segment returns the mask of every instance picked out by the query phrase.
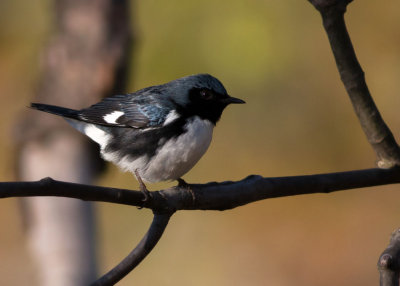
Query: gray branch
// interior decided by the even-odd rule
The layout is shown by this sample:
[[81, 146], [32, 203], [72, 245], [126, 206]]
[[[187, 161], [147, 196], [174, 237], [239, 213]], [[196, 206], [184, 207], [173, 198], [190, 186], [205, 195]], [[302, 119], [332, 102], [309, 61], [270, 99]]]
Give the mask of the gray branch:
[[396, 165], [400, 165], [400, 149], [394, 138], [392, 133], [382, 118], [371, 96], [365, 80], [365, 76], [360, 64], [357, 59], [353, 46], [345, 25], [344, 16], [347, 6], [353, 0], [309, 0], [322, 16], [323, 24], [327, 34], [341, 79], [351, 100], [353, 107], [368, 141], [372, 146], [377, 155], [378, 161], [378, 166], [382, 168], [389, 168]]
[[96, 186], [64, 182], [47, 178], [34, 182], [0, 182], [0, 198], [36, 196], [60, 196], [92, 201], [108, 202], [147, 208], [162, 213], [180, 210], [226, 210], [264, 199], [306, 194], [323, 193], [382, 185], [400, 183], [400, 168], [396, 167], [389, 169], [381, 169], [377, 168], [344, 172], [311, 175], [267, 178], [255, 175], [250, 176], [240, 181], [202, 184], [192, 184], [187, 187], [179, 185], [168, 189], [151, 192], [151, 198], [143, 203], [143, 195], [140, 191]]
[[0, 182], [0, 198], [39, 196], [59, 196], [85, 200], [115, 203], [148, 208], [153, 210], [155, 216], [148, 232], [135, 249], [121, 262], [114, 268], [98, 280], [92, 285], [113, 285], [129, 273], [147, 256], [157, 243], [164, 231], [172, 214], [177, 210], [226, 210], [264, 199], [306, 194], [321, 193], [328, 193], [343, 190], [389, 184], [400, 183], [400, 167], [389, 169], [371, 169], [334, 173], [300, 176], [265, 178], [253, 175], [237, 182], [229, 182], [201, 184], [195, 184], [184, 186], [178, 186], [163, 190], [152, 192], [150, 199], [143, 203], [143, 194], [139, 191], [79, 184], [59, 181], [47, 178], [34, 182]]

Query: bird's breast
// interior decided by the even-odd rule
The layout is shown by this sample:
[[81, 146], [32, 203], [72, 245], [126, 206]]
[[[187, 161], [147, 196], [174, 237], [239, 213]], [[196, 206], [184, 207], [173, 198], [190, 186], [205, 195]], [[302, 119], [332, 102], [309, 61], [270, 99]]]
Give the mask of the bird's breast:
[[201, 158], [209, 147], [211, 141], [214, 124], [208, 120], [204, 120], [197, 116], [188, 119], [184, 127], [184, 132], [178, 136], [166, 140], [160, 139], [158, 147], [154, 155], [149, 161], [146, 167], [139, 171], [141, 174], [143, 180], [150, 182], [154, 182], [172, 180], [178, 179], [190, 170]]

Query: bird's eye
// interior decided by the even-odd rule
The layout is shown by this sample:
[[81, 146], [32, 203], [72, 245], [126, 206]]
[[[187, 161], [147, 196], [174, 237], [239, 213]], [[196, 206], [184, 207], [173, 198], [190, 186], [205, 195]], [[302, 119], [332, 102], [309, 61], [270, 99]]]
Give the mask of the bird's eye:
[[213, 95], [211, 94], [213, 93], [208, 90], [202, 89], [204, 90], [200, 90], [200, 94], [201, 98], [207, 100], [211, 99]]

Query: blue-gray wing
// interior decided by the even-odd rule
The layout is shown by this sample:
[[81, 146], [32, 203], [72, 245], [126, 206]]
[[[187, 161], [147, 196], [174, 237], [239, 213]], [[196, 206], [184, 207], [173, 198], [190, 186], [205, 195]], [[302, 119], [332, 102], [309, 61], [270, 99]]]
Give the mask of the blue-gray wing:
[[167, 98], [157, 97], [153, 95], [146, 94], [142, 95], [129, 94], [125, 95], [119, 95], [107, 98], [100, 102], [88, 108], [79, 111], [79, 118], [83, 121], [100, 125], [109, 126], [140, 128], [157, 127], [162, 125], [168, 114], [175, 108], [174, 103], [169, 101]]

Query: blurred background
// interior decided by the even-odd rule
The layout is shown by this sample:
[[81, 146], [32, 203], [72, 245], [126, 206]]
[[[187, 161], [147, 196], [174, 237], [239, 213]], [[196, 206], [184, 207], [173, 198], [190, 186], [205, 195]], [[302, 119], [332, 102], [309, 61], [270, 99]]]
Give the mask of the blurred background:
[[[252, 173], [272, 177], [342, 171], [374, 167], [375, 155], [365, 138], [339, 77], [319, 15], [307, 1], [256, 1], [160, 1], [148, 0], [131, 2], [131, 23], [134, 34], [134, 47], [131, 52], [126, 92], [161, 83], [190, 74], [207, 72], [220, 79], [231, 95], [246, 100], [246, 105], [228, 107], [214, 132], [214, 138], [209, 150], [200, 162], [183, 178], [189, 182], [203, 183], [211, 181], [239, 180]], [[267, 200], [224, 212], [185, 211], [175, 214], [161, 240], [154, 250], [136, 270], [118, 285], [294, 285], [376, 285], [380, 282], [376, 265], [378, 257], [388, 243], [390, 234], [399, 224], [400, 211], [398, 186], [383, 186], [328, 194], [308, 195]], [[20, 117], [33, 111], [26, 109], [34, 95], [40, 75], [40, 56], [53, 28], [53, 2], [49, 0], [26, 1], [16, 0], [2, 0], [0, 4], [0, 181], [16, 180], [14, 128]], [[389, 0], [383, 5], [377, 1], [356, 1], [349, 6], [346, 16], [348, 28], [372, 94], [385, 120], [399, 142], [400, 119], [398, 112], [400, 104], [400, 34], [399, 1]], [[99, 273], [104, 273], [119, 262], [136, 244], [147, 230], [152, 218], [151, 211], [97, 202], [95, 209], [97, 217], [96, 244]], [[0, 285], [39, 285], [34, 262], [28, 250], [18, 199], [2, 199], [0, 203]], [[95, 184], [137, 190], [138, 184], [131, 174], [123, 173], [109, 164]], [[149, 185], [149, 189], [155, 190], [173, 185], [173, 183]]]

